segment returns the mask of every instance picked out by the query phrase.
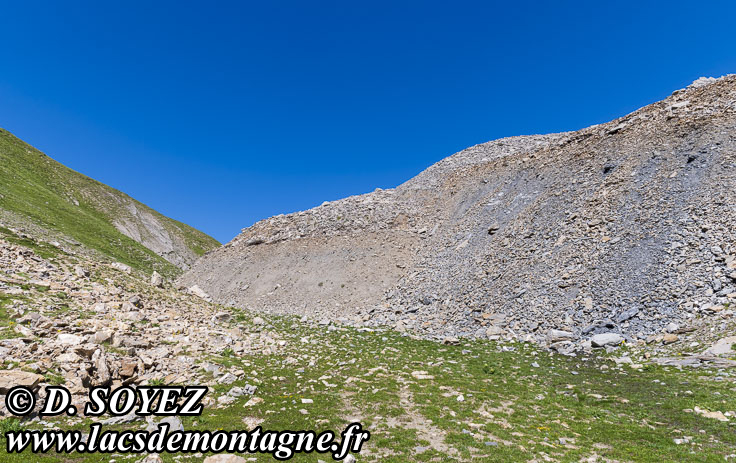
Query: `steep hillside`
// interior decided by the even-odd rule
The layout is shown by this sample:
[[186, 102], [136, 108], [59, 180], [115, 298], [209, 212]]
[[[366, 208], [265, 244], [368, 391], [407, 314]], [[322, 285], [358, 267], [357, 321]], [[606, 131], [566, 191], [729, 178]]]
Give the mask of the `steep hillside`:
[[62, 165], [4, 130], [0, 129], [0, 224], [10, 227], [20, 227], [27, 233], [34, 235], [45, 235], [70, 245], [81, 245], [134, 267], [150, 271], [155, 269], [164, 274], [174, 275], [187, 268], [199, 256], [219, 245], [216, 240], [186, 225], [166, 217], [124, 194], [72, 170]]
[[217, 301], [269, 311], [336, 317], [355, 324], [386, 325], [427, 335], [502, 337], [537, 340], [565, 352], [583, 345], [595, 334], [614, 333], [621, 339], [661, 342], [665, 335], [696, 329], [712, 314], [727, 311], [736, 293], [736, 75], [717, 79], [702, 79], [665, 99], [612, 122], [562, 134], [508, 138], [475, 146], [445, 159], [399, 187], [328, 203], [308, 211], [271, 218], [255, 224], [222, 248], [203, 257], [180, 280], [187, 285], [197, 284]]

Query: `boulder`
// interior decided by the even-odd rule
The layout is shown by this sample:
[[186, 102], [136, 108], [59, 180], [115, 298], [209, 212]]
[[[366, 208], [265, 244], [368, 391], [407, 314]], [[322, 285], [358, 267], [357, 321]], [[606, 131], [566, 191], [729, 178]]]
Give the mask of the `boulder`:
[[11, 387], [20, 386], [28, 387], [32, 389], [45, 379], [43, 376], [38, 374], [17, 370], [0, 370], [0, 394], [6, 394]]
[[198, 297], [208, 302], [211, 302], [211, 297], [201, 288], [197, 285], [188, 288], [188, 292], [193, 295]]
[[138, 363], [135, 359], [123, 359], [121, 362], [121, 366], [119, 371], [119, 375], [124, 378], [131, 377], [135, 375], [135, 371]]
[[486, 335], [490, 337], [491, 336], [497, 336], [502, 335], [504, 331], [501, 327], [497, 326], [493, 326], [489, 327], [485, 332]]
[[443, 343], [443, 344], [448, 345], [459, 345], [460, 343], [459, 339], [456, 337], [452, 336], [448, 336], [444, 338]]
[[670, 344], [678, 341], [679, 337], [675, 334], [671, 333], [668, 333], [663, 336], [662, 340], [663, 344]]
[[111, 340], [113, 335], [113, 332], [109, 330], [100, 330], [95, 333], [92, 338], [92, 341], [97, 344], [101, 344], [103, 343]]
[[736, 344], [736, 336], [730, 336], [719, 340], [705, 351], [704, 355], [720, 356], [723, 355], [727, 356], [732, 355], [736, 355], [736, 349], [733, 348]]
[[154, 271], [151, 277], [150, 282], [152, 286], [159, 287], [159, 288], [163, 287], [164, 282], [163, 278], [158, 272]]
[[60, 365], [64, 366], [78, 363], [82, 360], [80, 356], [73, 352], [66, 352], [66, 353], [59, 355], [55, 358], [55, 362]]
[[556, 329], [550, 329], [547, 334], [547, 339], [549, 343], [553, 343], [572, 340], [574, 336], [572, 332]]
[[159, 423], [159, 425], [165, 423], [169, 425], [169, 432], [180, 431], [184, 431], [184, 427], [182, 422], [180, 418], [176, 416], [170, 416], [162, 419]]
[[215, 314], [212, 318], [212, 322], [215, 323], [226, 323], [232, 320], [232, 314], [229, 312], [222, 311]]
[[159, 455], [157, 454], [149, 454], [144, 458], [137, 463], [163, 463], [163, 461]]
[[246, 463], [247, 461], [246, 459], [240, 456], [231, 454], [219, 454], [217, 455], [208, 456], [204, 461], [204, 463]]
[[218, 379], [217, 382], [220, 384], [232, 384], [233, 382], [237, 381], [237, 377], [231, 373], [228, 372]]
[[127, 274], [130, 274], [132, 271], [131, 267], [125, 264], [119, 262], [115, 262], [111, 264], [111, 268], [118, 270]]
[[63, 333], [58, 335], [57, 340], [62, 345], [74, 346], [82, 344], [85, 340], [80, 336], [75, 335], [71, 334]]
[[665, 330], [669, 333], [673, 333], [677, 332], [680, 328], [680, 327], [677, 323], [671, 322], [665, 328]]
[[89, 271], [79, 265], [76, 265], [74, 269], [75, 275], [80, 278], [83, 278], [89, 276]]
[[617, 345], [621, 344], [624, 340], [623, 336], [617, 333], [604, 333], [595, 335], [591, 339], [591, 343], [592, 347], [601, 347]]
[[102, 350], [96, 350], [92, 356], [91, 360], [95, 368], [94, 381], [94, 386], [104, 386], [108, 384], [111, 380], [111, 376], [107, 361], [105, 354]]

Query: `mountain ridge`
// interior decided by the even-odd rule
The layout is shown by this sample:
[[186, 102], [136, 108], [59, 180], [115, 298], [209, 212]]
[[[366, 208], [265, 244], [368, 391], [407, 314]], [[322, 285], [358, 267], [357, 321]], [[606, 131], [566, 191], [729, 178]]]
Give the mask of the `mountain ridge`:
[[[472, 147], [442, 160], [396, 188], [345, 198], [302, 212], [270, 218], [252, 225], [223, 247], [204, 256], [180, 280], [183, 285], [197, 284], [218, 302], [276, 312], [344, 319], [348, 323], [391, 326], [430, 336], [506, 336], [548, 343], [551, 330], [567, 332], [561, 349], [568, 349], [594, 335], [612, 331], [632, 339], [647, 339], [672, 323], [683, 327], [711, 307], [726, 304], [736, 292], [730, 277], [736, 249], [728, 224], [734, 214], [730, 192], [736, 190], [733, 165], [736, 128], [736, 75], [716, 79], [701, 79], [666, 98], [610, 122], [559, 134], [505, 138]], [[703, 252], [703, 241], [722, 250], [720, 255]], [[707, 207], [711, 200], [729, 205], [718, 212]], [[673, 243], [689, 243], [673, 249]]]
[[156, 270], [167, 275], [174, 276], [190, 266], [199, 255], [219, 245], [217, 241], [187, 225], [166, 217], [124, 193], [66, 167], [16, 137], [6, 130], [0, 128], [0, 218], [6, 227], [19, 228], [34, 236], [48, 236], [64, 243], [72, 249], [80, 245], [131, 266], [150, 272]]

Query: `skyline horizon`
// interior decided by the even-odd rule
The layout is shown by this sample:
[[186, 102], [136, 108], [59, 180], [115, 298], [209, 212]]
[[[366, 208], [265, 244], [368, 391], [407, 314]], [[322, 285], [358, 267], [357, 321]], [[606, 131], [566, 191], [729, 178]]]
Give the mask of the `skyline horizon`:
[[511, 4], [462, 0], [450, 6], [438, 1], [373, 2], [370, 6], [337, 2], [269, 4], [225, 1], [206, 9], [192, 1], [174, 2], [103, 4], [86, 0], [68, 5], [42, 0], [36, 3], [9, 3], [0, 19], [0, 39], [4, 44], [4, 72], [0, 73], [0, 125], [64, 165], [123, 192], [167, 216], [188, 224], [225, 243], [262, 218], [303, 210], [344, 197], [397, 186], [445, 157], [474, 145], [510, 136], [564, 132], [612, 120], [663, 98], [702, 76], [720, 76], [736, 71], [736, 56], [730, 21], [736, 14], [734, 2], [713, 0], [695, 9], [685, 2], [670, 3], [666, 9], [652, 3], [593, 4], [578, 0], [549, 5], [527, 0]]
[[[349, 195], [334, 199], [327, 199], [314, 205], [304, 209], [293, 210], [262, 217], [247, 225], [238, 230], [232, 237], [225, 241], [211, 235], [205, 231], [198, 228], [194, 225], [186, 222], [176, 217], [169, 217], [180, 222], [193, 227], [211, 236], [223, 245], [226, 244], [238, 236], [242, 231], [263, 220], [283, 215], [287, 215], [304, 211], [317, 207], [326, 202], [334, 202], [348, 197], [368, 194], [378, 189], [386, 190], [395, 188], [412, 179], [434, 164], [474, 146], [509, 138], [542, 135], [548, 135], [569, 132], [574, 132], [598, 125], [617, 120], [661, 100], [657, 100], [646, 104], [627, 113], [616, 117], [610, 120], [586, 125], [576, 128], [564, 131], [543, 133], [529, 133], [503, 136], [474, 144], [452, 153], [428, 165], [409, 177], [399, 181], [399, 183], [395, 185], [387, 187], [375, 187], [366, 191], [354, 193]], [[57, 159], [52, 155], [45, 151], [41, 150], [31, 141], [20, 138], [12, 131], [4, 127], [0, 127], [1, 128], [37, 149], [53, 160], [78, 173], [96, 181], [101, 181], [96, 178], [82, 171], [76, 170]], [[142, 203], [149, 207], [153, 207], [125, 190], [100, 182], [129, 196], [134, 200]], [[736, 74], [736, 73], [729, 73], [718, 76], [701, 76], [693, 80], [693, 82], [703, 78], [713, 78], [718, 79]], [[671, 93], [687, 87], [687, 85], [673, 90]]]

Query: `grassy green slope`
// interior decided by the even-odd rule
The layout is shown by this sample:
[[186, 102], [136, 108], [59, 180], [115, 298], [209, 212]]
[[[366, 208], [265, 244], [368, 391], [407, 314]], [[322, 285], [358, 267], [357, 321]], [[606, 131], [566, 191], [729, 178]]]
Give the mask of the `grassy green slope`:
[[138, 269], [149, 272], [155, 269], [164, 274], [171, 276], [178, 274], [181, 270], [144, 246], [119, 232], [112, 223], [114, 218], [124, 213], [123, 205], [133, 203], [140, 210], [151, 213], [172, 236], [179, 237], [195, 254], [200, 255], [220, 245], [215, 239], [186, 225], [166, 217], [112, 188], [65, 167], [6, 131], [0, 128], [0, 208], [26, 218], [42, 228], [59, 232], [100, 253]]

